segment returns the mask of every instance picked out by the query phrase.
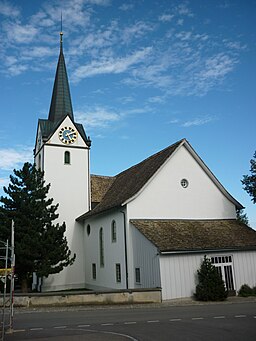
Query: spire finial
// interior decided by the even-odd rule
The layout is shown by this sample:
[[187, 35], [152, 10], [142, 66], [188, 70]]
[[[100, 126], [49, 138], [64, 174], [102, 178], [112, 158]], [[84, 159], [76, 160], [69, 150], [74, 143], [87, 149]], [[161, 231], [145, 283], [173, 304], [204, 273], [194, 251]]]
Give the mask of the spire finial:
[[60, 39], [60, 48], [62, 52], [62, 46], [63, 40], [62, 36], [63, 38], [62, 24], [62, 11], [61, 14], [61, 24]]

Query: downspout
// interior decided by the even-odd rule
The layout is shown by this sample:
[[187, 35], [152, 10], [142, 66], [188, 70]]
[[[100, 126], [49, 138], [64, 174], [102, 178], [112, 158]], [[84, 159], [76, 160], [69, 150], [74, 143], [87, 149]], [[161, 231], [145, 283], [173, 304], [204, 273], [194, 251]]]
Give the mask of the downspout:
[[128, 264], [127, 247], [127, 239], [126, 222], [126, 216], [125, 211], [119, 211], [123, 214], [124, 222], [124, 244], [125, 260], [125, 266], [126, 282], [126, 289], [129, 289], [128, 278]]

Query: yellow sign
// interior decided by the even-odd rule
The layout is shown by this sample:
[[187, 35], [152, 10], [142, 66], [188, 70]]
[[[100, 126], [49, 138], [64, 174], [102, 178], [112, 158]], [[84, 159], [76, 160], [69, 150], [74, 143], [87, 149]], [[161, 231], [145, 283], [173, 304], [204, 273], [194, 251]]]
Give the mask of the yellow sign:
[[0, 276], [5, 276], [5, 274], [8, 274], [6, 275], [11, 274], [12, 270], [11, 268], [6, 268], [8, 269], [3, 268], [1, 269], [0, 270]]

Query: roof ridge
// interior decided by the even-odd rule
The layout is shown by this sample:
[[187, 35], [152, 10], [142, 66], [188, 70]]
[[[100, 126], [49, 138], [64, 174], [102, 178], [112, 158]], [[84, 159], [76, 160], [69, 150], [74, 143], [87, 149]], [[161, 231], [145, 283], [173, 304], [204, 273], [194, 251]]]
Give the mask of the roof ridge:
[[131, 170], [136, 167], [154, 158], [163, 153], [167, 150], [176, 146], [174, 145], [178, 145], [177, 146], [183, 142], [188, 141], [184, 138], [180, 140], [171, 145], [170, 145], [163, 149], [157, 152], [152, 155], [149, 156], [145, 159], [144, 159], [136, 164], [117, 174], [116, 173], [116, 177], [130, 170]]

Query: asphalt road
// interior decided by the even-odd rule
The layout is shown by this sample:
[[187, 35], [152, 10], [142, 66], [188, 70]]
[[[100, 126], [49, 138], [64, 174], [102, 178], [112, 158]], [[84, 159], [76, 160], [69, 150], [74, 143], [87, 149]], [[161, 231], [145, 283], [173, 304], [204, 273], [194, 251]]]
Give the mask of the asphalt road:
[[159, 340], [164, 341], [175, 340], [199, 340], [252, 341], [256, 341], [256, 302], [244, 302], [242, 303], [231, 303], [192, 305], [156, 305], [97, 307], [86, 308], [82, 307], [74, 308], [26, 311], [16, 311], [14, 319], [14, 333], [5, 335], [5, 340], [61, 340], [65, 341], [88, 340], [121, 340], [137, 340], [144, 341]]

